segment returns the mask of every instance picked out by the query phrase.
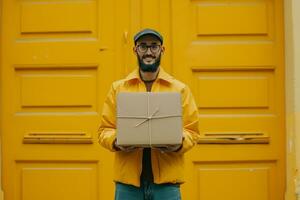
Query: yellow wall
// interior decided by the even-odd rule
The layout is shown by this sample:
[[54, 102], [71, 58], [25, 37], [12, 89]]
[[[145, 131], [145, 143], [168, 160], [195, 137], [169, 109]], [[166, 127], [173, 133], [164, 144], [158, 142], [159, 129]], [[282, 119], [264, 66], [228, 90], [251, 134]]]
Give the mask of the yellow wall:
[[[1, 200], [5, 199], [3, 198], [2, 183], [2, 144], [2, 139], [1, 141], [2, 135], [1, 136], [2, 129], [1, 131], [2, 123], [2, 117], [0, 114], [0, 200]], [[0, 0], [0, 24], [2, 23], [2, 1]], [[0, 67], [1, 69], [2, 62], [1, 55], [2, 57], [2, 46], [0, 45]], [[0, 43], [1, 45], [2, 43], [2, 30], [0, 25]], [[1, 99], [3, 98], [0, 98], [0, 111], [2, 108], [2, 103]], [[2, 89], [2, 85], [0, 83], [0, 96], [2, 95], [1, 93]], [[0, 78], [2, 78], [1, 70], [0, 71]]]
[[300, 51], [300, 27], [299, 23], [300, 17], [300, 13], [298, 12], [300, 8], [300, 4], [299, 0], [285, 0], [285, 37], [286, 71], [286, 112], [287, 144], [287, 179], [286, 200], [291, 200], [300, 199], [300, 173], [296, 171], [300, 169], [300, 100], [300, 59], [299, 55]]
[[[300, 4], [299, 0], [294, 0], [293, 9], [295, 14], [294, 15], [294, 21], [293, 25], [294, 31], [294, 55], [295, 57], [294, 62], [295, 72], [294, 70], [295, 84], [295, 89], [294, 87], [295, 93], [295, 133], [296, 159], [296, 165], [299, 172], [300, 166], [300, 56], [299, 58], [300, 52], [300, 24], [299, 26], [300, 14], [299, 12], [300, 8]], [[296, 188], [298, 199], [300, 199], [300, 174], [298, 171], [297, 178], [297, 188]]]

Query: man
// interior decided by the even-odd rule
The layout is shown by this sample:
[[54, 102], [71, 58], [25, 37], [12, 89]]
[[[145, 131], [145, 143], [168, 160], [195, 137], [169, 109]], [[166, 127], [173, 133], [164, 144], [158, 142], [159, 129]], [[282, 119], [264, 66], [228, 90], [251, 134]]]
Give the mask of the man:
[[[141, 31], [134, 36], [134, 51], [137, 56], [139, 68], [134, 71], [124, 79], [117, 81], [113, 83], [103, 107], [102, 119], [99, 131], [99, 143], [104, 147], [115, 153], [115, 162], [114, 169], [115, 175], [114, 180], [116, 183], [115, 200], [177, 200], [181, 199], [180, 190], [179, 185], [184, 182], [183, 176], [184, 158], [184, 153], [196, 144], [199, 136], [198, 127], [198, 111], [192, 95], [188, 87], [165, 72], [160, 66], [161, 55], [164, 53], [163, 38], [157, 31], [150, 29], [146, 29]], [[156, 148], [138, 148], [134, 146], [128, 146], [124, 147], [116, 145], [116, 95], [120, 92], [127, 92], [137, 92], [166, 92], [168, 91], [181, 93], [183, 118], [183, 136], [181, 145], [168, 145], [164, 147]]]

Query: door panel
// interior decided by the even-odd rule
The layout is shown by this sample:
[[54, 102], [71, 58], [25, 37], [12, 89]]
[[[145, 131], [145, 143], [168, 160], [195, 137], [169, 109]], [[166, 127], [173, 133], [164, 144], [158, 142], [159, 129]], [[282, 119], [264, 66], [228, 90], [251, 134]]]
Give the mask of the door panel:
[[3, 175], [5, 199], [22, 199], [26, 200], [55, 199], [87, 199], [91, 200], [100, 199], [111, 199], [113, 194], [112, 169], [113, 158], [112, 154], [100, 147], [97, 141], [97, 131], [101, 109], [105, 97], [111, 82], [115, 79], [114, 54], [114, 37], [112, 17], [115, 11], [114, 2], [105, 0], [60, 1], [44, 0], [21, 0], [19, 1], [3, 1], [3, 20], [4, 50], [3, 59], [1, 68], [3, 76], [3, 120]]
[[284, 128], [284, 89], [283, 30], [282, 1], [278, 0], [192, 0], [184, 0], [182, 1], [172, 1], [172, 32], [173, 68], [174, 76], [189, 84], [196, 99], [200, 114], [200, 123], [201, 139], [198, 145], [191, 152], [186, 154], [186, 165], [187, 183], [183, 185], [183, 195], [185, 199], [193, 199], [210, 200], [221, 199], [236, 200], [245, 199], [278, 200], [284, 198], [284, 150], [285, 139]]
[[50, 199], [97, 199], [97, 187], [99, 180], [97, 180], [98, 175], [97, 162], [79, 162], [65, 163], [53, 162], [49, 163], [37, 162], [18, 162], [18, 172], [17, 176], [22, 176], [21, 183], [20, 183], [22, 191], [17, 193], [17, 199], [31, 200]]
[[[197, 171], [197, 175], [196, 179], [198, 180], [197, 195], [197, 199], [229, 199], [236, 200], [240, 199], [249, 200], [254, 200], [252, 199], [260, 200], [271, 199], [270, 190], [275, 187], [274, 182], [269, 181], [273, 181], [273, 177], [276, 176], [275, 167], [274, 163], [262, 163], [258, 164], [254, 162], [238, 163], [226, 162], [228, 163], [217, 163], [219, 164], [213, 163], [200, 163], [195, 164], [195, 171]], [[216, 192], [212, 192], [213, 189]]]

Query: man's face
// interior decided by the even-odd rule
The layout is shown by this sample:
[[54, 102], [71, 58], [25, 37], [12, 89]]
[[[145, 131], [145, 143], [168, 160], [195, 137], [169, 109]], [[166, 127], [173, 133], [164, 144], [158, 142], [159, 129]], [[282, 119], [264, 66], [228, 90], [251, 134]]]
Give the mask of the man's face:
[[161, 46], [161, 42], [155, 37], [150, 35], [147, 35], [138, 40], [136, 46], [134, 47], [134, 51], [136, 52], [141, 70], [147, 72], [155, 72], [159, 66], [160, 62], [161, 53], [164, 51], [164, 47]]

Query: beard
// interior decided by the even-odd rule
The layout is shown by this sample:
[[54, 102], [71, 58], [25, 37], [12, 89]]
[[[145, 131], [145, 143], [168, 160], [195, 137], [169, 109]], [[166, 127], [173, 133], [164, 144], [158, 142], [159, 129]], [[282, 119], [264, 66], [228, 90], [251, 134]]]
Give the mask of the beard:
[[144, 72], [156, 72], [158, 68], [160, 65], [161, 55], [159, 55], [159, 56], [153, 64], [146, 64], [142, 61], [144, 60], [138, 56], [138, 60], [139, 68]]

